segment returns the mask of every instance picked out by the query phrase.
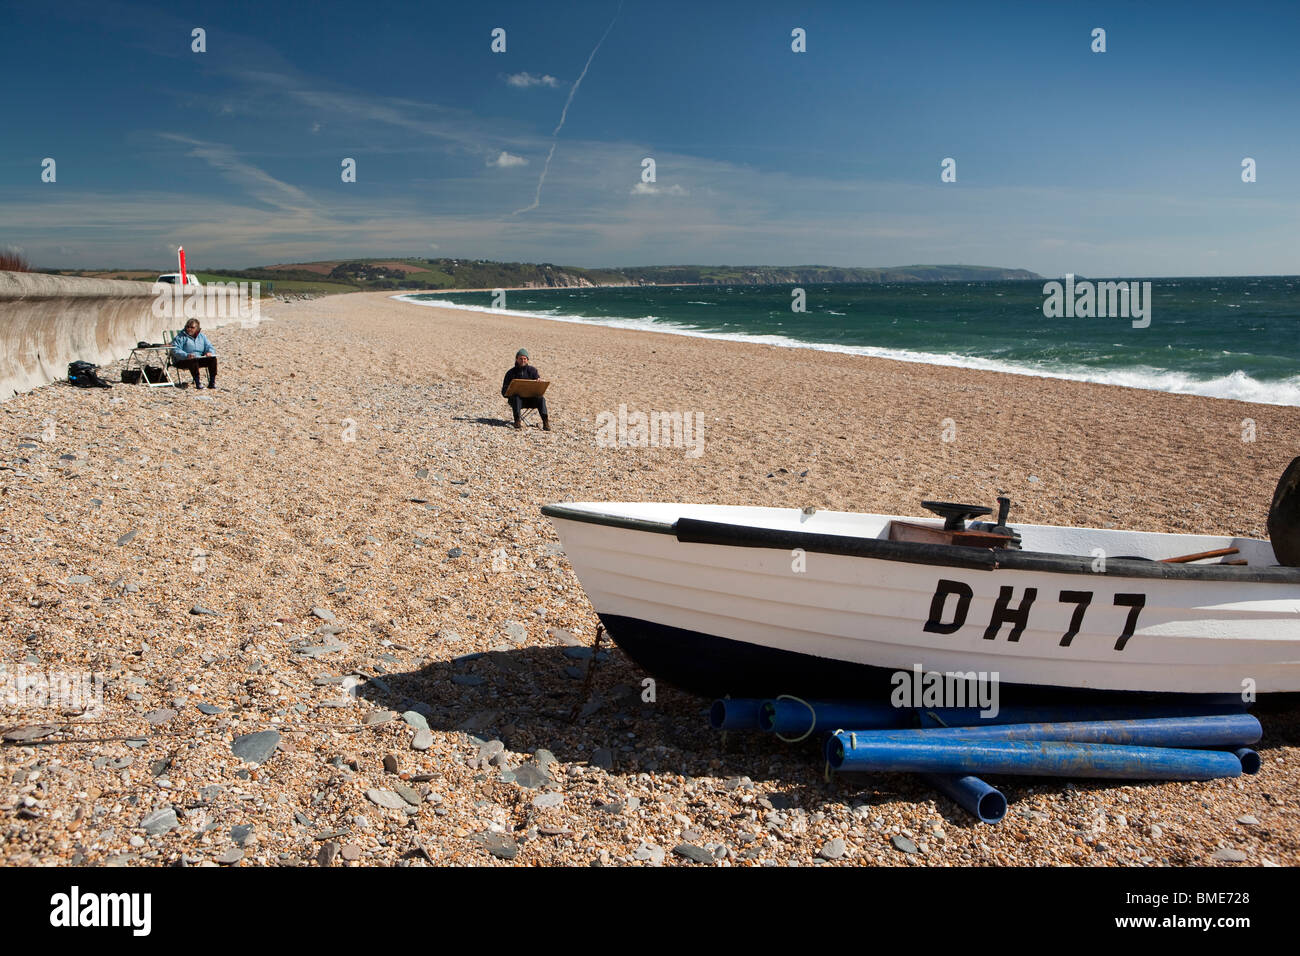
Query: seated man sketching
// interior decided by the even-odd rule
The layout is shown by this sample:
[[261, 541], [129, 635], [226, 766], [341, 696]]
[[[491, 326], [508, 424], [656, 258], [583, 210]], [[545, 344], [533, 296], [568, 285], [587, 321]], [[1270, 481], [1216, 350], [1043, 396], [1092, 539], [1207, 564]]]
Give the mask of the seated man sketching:
[[540, 375], [536, 367], [530, 365], [528, 352], [524, 349], [520, 349], [515, 356], [515, 365], [506, 372], [500, 393], [509, 401], [513, 411], [514, 426], [517, 430], [522, 428], [521, 414], [524, 407], [539, 409], [544, 431], [550, 431], [548, 408], [544, 397], [539, 394], [535, 397], [526, 398], [519, 395], [506, 395], [515, 379], [539, 381]]
[[186, 324], [184, 330], [174, 336], [170, 344], [173, 365], [179, 369], [189, 369], [196, 389], [201, 389], [199, 372], [200, 368], [207, 368], [207, 388], [215, 389], [217, 362], [215, 351], [206, 336], [201, 332], [200, 323], [195, 319], [190, 319]]

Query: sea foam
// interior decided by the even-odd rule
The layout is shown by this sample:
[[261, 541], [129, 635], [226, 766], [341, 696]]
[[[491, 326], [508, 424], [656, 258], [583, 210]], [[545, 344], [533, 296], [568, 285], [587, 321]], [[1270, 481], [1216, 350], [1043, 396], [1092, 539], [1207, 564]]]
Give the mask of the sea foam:
[[649, 315], [638, 317], [591, 317], [570, 313], [497, 309], [451, 302], [416, 298], [410, 293], [391, 297], [414, 304], [485, 313], [670, 334], [866, 356], [915, 363], [1094, 383], [1263, 404], [1300, 406], [1300, 374], [1276, 381], [1263, 382], [1239, 370], [1217, 377], [1197, 377], [1181, 372], [1141, 366], [1109, 370], [1100, 370], [1064, 363], [1035, 365], [952, 353], [808, 342], [780, 335], [704, 331]]

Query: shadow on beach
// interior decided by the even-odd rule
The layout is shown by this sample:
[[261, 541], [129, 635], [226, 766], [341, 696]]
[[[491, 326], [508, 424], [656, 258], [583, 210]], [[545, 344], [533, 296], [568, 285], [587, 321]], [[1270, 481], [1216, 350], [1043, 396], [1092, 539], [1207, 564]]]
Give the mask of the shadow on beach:
[[[484, 774], [495, 775], [528, 762], [537, 749], [548, 749], [561, 764], [583, 764], [607, 770], [614, 778], [644, 772], [719, 779], [727, 789], [752, 789], [760, 796], [757, 809], [801, 807], [814, 811], [826, 804], [853, 801], [873, 803], [897, 800], [901, 792], [887, 784], [909, 782], [904, 775], [888, 775], [864, 790], [858, 781], [843, 777], [825, 783], [819, 744], [811, 740], [792, 746], [760, 734], [722, 734], [709, 728], [709, 701], [658, 682], [651, 701], [644, 675], [618, 648], [607, 645], [596, 655], [589, 693], [585, 692], [591, 647], [533, 647], [469, 654], [412, 671], [386, 674], [359, 687], [360, 696], [378, 707], [398, 712], [413, 709], [423, 713], [431, 730], [465, 733], [467, 758], [472, 747], [498, 739], [508, 755], [507, 767], [482, 766]], [[951, 806], [954, 824], [965, 825], [965, 814]]]
[[529, 755], [539, 748], [549, 749], [561, 763], [589, 761], [596, 750], [610, 750], [617, 773], [662, 770], [703, 773], [698, 749], [717, 737], [707, 730], [707, 702], [658, 684], [654, 702], [642, 700], [641, 674], [618, 649], [606, 645], [596, 655], [589, 693], [584, 693], [593, 651], [587, 646], [531, 647], [466, 654], [449, 661], [431, 663], [415, 671], [397, 672], [370, 679], [358, 689], [361, 697], [377, 706], [398, 712], [413, 709], [424, 714], [431, 730], [460, 731], [482, 741], [498, 739], [515, 755]]
[[490, 417], [453, 416], [451, 420], [455, 421], [499, 427], [512, 427], [513, 422], [509, 419]]
[[[378, 707], [398, 712], [416, 710], [424, 715], [431, 730], [463, 733], [467, 760], [475, 748], [494, 740], [505, 745], [502, 763], [478, 767], [485, 777], [516, 784], [515, 772], [540, 749], [548, 749], [562, 765], [584, 764], [606, 770], [614, 780], [644, 772], [716, 779], [725, 789], [752, 790], [759, 814], [798, 807], [810, 813], [843, 804], [863, 806], [871, 817], [877, 807], [934, 799], [944, 826], [963, 828], [980, 826], [974, 818], [910, 773], [841, 774], [825, 779], [820, 738], [788, 744], [764, 733], [719, 733], [708, 726], [708, 701], [658, 682], [650, 701], [643, 674], [617, 647], [607, 647], [597, 654], [588, 693], [586, 672], [593, 662], [591, 647], [560, 646], [511, 649], [469, 654], [415, 670], [381, 675], [360, 686], [360, 696]], [[1011, 814], [1036, 794], [1093, 794], [1123, 786], [1162, 786], [1159, 782], [1002, 777], [989, 781], [1007, 796]], [[1268, 771], [1275, 749], [1292, 745], [1300, 735], [1300, 701], [1293, 695], [1264, 702], [1255, 711], [1264, 723], [1265, 737], [1258, 746]]]

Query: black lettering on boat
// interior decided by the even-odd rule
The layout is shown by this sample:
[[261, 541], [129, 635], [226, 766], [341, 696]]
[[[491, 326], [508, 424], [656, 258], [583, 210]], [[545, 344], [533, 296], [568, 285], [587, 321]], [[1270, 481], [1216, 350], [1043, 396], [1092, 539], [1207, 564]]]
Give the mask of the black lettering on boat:
[[1061, 590], [1059, 599], [1061, 603], [1075, 603], [1076, 607], [1071, 617], [1068, 629], [1059, 642], [1059, 646], [1069, 647], [1073, 639], [1079, 633], [1084, 615], [1093, 597], [1093, 591], [1081, 591]]
[[1135, 631], [1138, 616], [1145, 605], [1146, 598], [1145, 594], [1133, 593], [1119, 593], [1114, 596], [1114, 606], [1126, 606], [1130, 608], [1123, 631], [1113, 648], [1117, 651], [1123, 651], [1126, 644]]
[[994, 640], [1003, 624], [1009, 622], [1014, 625], [1007, 638], [1011, 642], [1017, 642], [1027, 625], [1030, 609], [1037, 595], [1037, 588], [1026, 588], [1024, 596], [1017, 609], [1011, 610], [1009, 606], [1015, 589], [1011, 586], [1002, 586], [994, 608], [990, 622], [983, 635], [984, 640]]
[[[972, 588], [967, 584], [953, 580], [941, 579], [938, 583], [932, 600], [928, 619], [923, 628], [926, 632], [950, 634], [960, 629], [965, 622], [973, 594]], [[953, 621], [943, 624], [943, 615], [948, 596], [953, 594], [958, 595]]]

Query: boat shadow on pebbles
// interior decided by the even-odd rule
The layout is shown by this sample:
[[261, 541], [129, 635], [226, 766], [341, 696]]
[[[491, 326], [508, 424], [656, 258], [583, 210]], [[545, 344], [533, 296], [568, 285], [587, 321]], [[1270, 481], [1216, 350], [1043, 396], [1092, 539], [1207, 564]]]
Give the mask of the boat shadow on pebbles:
[[[965, 830], [982, 826], [974, 817], [926, 784], [919, 776], [906, 773], [836, 774], [826, 781], [821, 736], [789, 743], [767, 733], [719, 733], [708, 726], [709, 701], [658, 682], [653, 700], [643, 699], [645, 675], [615, 647], [599, 652], [589, 694], [583, 694], [591, 648], [546, 646], [471, 653], [414, 670], [373, 676], [356, 688], [365, 709], [359, 719], [401, 720], [410, 713], [418, 729], [421, 716], [431, 732], [451, 733], [464, 758], [483, 778], [477, 782], [519, 786], [525, 790], [542, 790], [577, 766], [606, 773], [616, 789], [637, 774], [648, 773], [672, 790], [694, 784], [691, 793], [719, 796], [730, 792], [763, 819], [796, 808], [809, 814], [847, 806], [866, 822], [891, 811], [920, 812], [943, 819], [943, 827]], [[1113, 792], [1119, 785], [1140, 792], [1166, 783], [1004, 776], [990, 780], [1007, 798], [1013, 814], [1033, 816], [1038, 798], [1047, 797], [1059, 808], [1049, 815], [1058, 817], [1076, 799]], [[1256, 711], [1266, 722], [1266, 738], [1258, 747], [1267, 767], [1278, 749], [1300, 743], [1300, 701], [1278, 697]], [[912, 809], [932, 800], [934, 811]], [[560, 766], [546, 766], [552, 756]]]
[[430, 730], [463, 733], [467, 749], [492, 740], [500, 740], [515, 764], [542, 747], [565, 763], [610, 763], [615, 772], [703, 772], [717, 745], [717, 736], [707, 729], [707, 702], [659, 684], [653, 701], [643, 700], [642, 673], [616, 648], [606, 644], [596, 655], [590, 690], [585, 687], [593, 650], [586, 646], [534, 646], [465, 654], [448, 661], [434, 661], [417, 670], [372, 676], [357, 687], [356, 695], [369, 706], [399, 714], [412, 709], [423, 716]]
[[1263, 738], [1251, 747], [1259, 753], [1263, 764], [1262, 773], [1266, 773], [1269, 765], [1282, 756], [1281, 749], [1300, 747], [1300, 693], [1266, 695], [1250, 706], [1250, 712], [1259, 719], [1263, 729]]
[[[591, 647], [530, 647], [467, 654], [412, 670], [371, 677], [355, 689], [365, 711], [362, 715], [386, 712], [385, 720], [400, 720], [407, 711], [419, 714], [432, 732], [458, 733], [468, 762], [481, 753], [487, 758], [479, 769], [493, 774], [512, 773], [543, 749], [565, 768], [575, 765], [600, 769], [615, 777], [645, 773], [670, 777], [706, 778], [725, 790], [751, 788], [807, 808], [854, 799], [858, 784], [842, 777], [828, 785], [822, 778], [819, 741], [807, 740], [793, 746], [765, 736], [730, 734], [725, 738], [708, 726], [709, 701], [658, 682], [651, 701], [644, 675], [618, 648], [607, 646], [598, 653], [589, 693], [584, 693]], [[862, 799], [874, 802], [875, 798], [865, 792]]]
[[[647, 773], [672, 790], [692, 785], [717, 798], [729, 792], [763, 819], [779, 820], [792, 807], [810, 813], [846, 806], [866, 822], [899, 810], [941, 817], [944, 828], [966, 830], [983, 824], [912, 773], [836, 774], [826, 781], [821, 736], [790, 743], [766, 733], [719, 733], [708, 726], [709, 701], [659, 682], [651, 701], [642, 682], [646, 675], [615, 646], [598, 653], [589, 693], [584, 692], [592, 651], [586, 646], [535, 646], [466, 654], [414, 670], [371, 677], [355, 689], [366, 715], [380, 715], [385, 722], [413, 713], [423, 718], [430, 731], [451, 733], [467, 762], [488, 782], [542, 790], [577, 766], [606, 773], [616, 789], [637, 774]], [[1011, 813], [1042, 822], [1041, 798], [1051, 801], [1049, 817], [1059, 817], [1078, 799], [1090, 800], [1122, 787], [1135, 794], [1170, 784], [1153, 781], [1121, 781], [1003, 776], [989, 779], [1007, 798]], [[1267, 770], [1287, 747], [1300, 746], [1300, 695], [1273, 695], [1253, 708], [1265, 725], [1265, 739], [1256, 746]], [[934, 811], [912, 809], [932, 800]], [[560, 766], [545, 766], [552, 756]]]

